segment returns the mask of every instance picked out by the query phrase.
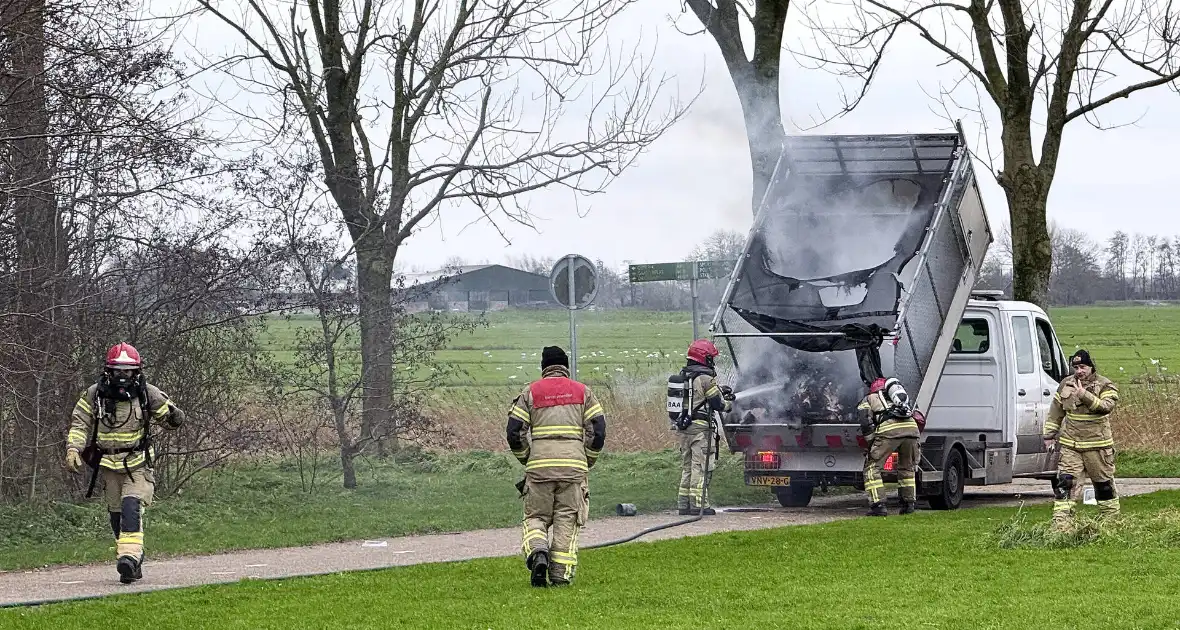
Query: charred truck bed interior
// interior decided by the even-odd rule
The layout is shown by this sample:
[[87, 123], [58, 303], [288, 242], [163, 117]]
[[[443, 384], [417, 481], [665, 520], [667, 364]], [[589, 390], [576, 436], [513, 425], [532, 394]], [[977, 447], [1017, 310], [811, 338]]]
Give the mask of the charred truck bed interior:
[[962, 133], [953, 134], [858, 136], [795, 136], [788, 139], [710, 329], [734, 363], [722, 371], [739, 396], [724, 423], [730, 450], [747, 452], [747, 469], [777, 469], [779, 453], [792, 451], [795, 458], [815, 457], [816, 482], [846, 484], [860, 478], [854, 470], [832, 470], [832, 452], [861, 453], [855, 406], [865, 392], [865, 361], [876, 361], [875, 368], [899, 379], [921, 412], [929, 408], [953, 338], [992, 237]]

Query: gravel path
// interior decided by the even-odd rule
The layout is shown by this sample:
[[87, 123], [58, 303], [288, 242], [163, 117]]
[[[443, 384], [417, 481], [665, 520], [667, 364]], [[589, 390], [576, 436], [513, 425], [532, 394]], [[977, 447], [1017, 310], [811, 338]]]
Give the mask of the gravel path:
[[[249, 578], [268, 579], [481, 558], [517, 555], [520, 542], [519, 526], [444, 534], [412, 536], [301, 547], [242, 551], [203, 556], [190, 556], [146, 561], [144, 579], [132, 585], [120, 585], [113, 563], [6, 572], [0, 572], [0, 606], [6, 606], [231, 582]], [[757, 506], [765, 510], [724, 512], [691, 524], [655, 532], [640, 538], [639, 542], [734, 531], [818, 523], [860, 517], [866, 508], [862, 494], [835, 496], [817, 495], [808, 508], [782, 508], [775, 505]], [[967, 489], [963, 507], [1018, 505], [1022, 502], [1044, 502], [1053, 498], [1047, 481], [1021, 480], [1012, 484]], [[583, 546], [629, 536], [646, 527], [680, 520], [672, 511], [626, 518], [614, 517], [592, 520], [580, 536]], [[1120, 495], [1125, 496], [1180, 487], [1180, 479], [1124, 479], [1119, 481]]]

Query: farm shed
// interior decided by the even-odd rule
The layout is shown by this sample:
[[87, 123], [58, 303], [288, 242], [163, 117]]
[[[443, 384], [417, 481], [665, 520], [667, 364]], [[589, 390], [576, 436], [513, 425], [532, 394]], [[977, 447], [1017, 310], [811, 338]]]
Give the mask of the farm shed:
[[476, 312], [503, 310], [509, 308], [550, 308], [558, 306], [550, 294], [549, 277], [497, 264], [463, 266], [453, 271], [440, 271], [402, 276], [402, 287], [394, 287], [410, 312], [429, 310], [470, 311]]

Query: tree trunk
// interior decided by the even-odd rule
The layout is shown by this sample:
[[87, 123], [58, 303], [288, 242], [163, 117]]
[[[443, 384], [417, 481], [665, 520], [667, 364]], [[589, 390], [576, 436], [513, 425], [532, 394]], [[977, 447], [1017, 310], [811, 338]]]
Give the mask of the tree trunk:
[[1044, 308], [1049, 307], [1049, 290], [1052, 265], [1052, 247], [1047, 225], [1047, 189], [1038, 171], [1030, 162], [1010, 166], [1006, 162], [1002, 180], [1008, 202], [1013, 241], [1013, 266], [1014, 272], [1013, 289], [1014, 299], [1030, 302]]
[[751, 160], [752, 178], [752, 211], [756, 216], [771, 179], [785, 139], [785, 131], [782, 123], [779, 96], [779, 79], [777, 66], [758, 69], [749, 63], [729, 70], [741, 104]]
[[7, 101], [6, 128], [15, 139], [9, 143], [13, 176], [11, 198], [15, 220], [18, 261], [16, 292], [18, 319], [15, 344], [19, 348], [8, 367], [15, 373], [17, 438], [15, 457], [7, 457], [17, 467], [3, 472], [27, 483], [25, 490], [30, 499], [36, 491], [38, 462], [45, 453], [51, 430], [56, 431], [61, 389], [60, 365], [64, 353], [59, 308], [66, 241], [56, 202], [50, 163], [49, 124], [45, 83], [45, 0], [32, 0], [10, 4], [0, 17], [8, 26], [11, 71], [0, 90]]
[[374, 232], [357, 243], [357, 271], [362, 362], [362, 394], [363, 406], [360, 441], [364, 446], [379, 437], [387, 441], [390, 448], [396, 450], [396, 436], [391, 434], [391, 415], [393, 380], [392, 357], [392, 328], [391, 287], [393, 259], [385, 254], [384, 244], [379, 233]]
[[357, 485], [356, 475], [354, 462], [356, 451], [350, 446], [346, 446], [342, 445], [340, 452], [343, 476], [343, 487], [346, 489], [355, 489]]

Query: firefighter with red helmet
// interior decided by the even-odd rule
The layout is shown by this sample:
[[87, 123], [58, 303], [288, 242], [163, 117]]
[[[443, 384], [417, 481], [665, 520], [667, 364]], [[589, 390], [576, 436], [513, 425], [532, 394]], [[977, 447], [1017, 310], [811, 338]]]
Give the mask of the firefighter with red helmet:
[[714, 412], [729, 412], [734, 395], [730, 387], [718, 385], [716, 380], [715, 359], [720, 353], [713, 343], [703, 338], [691, 342], [687, 352], [687, 364], [679, 373], [691, 389], [692, 404], [675, 427], [679, 438], [682, 471], [677, 500], [679, 515], [697, 514], [712, 515], [716, 512], [710, 506], [705, 491], [706, 477], [713, 468], [718, 449], [712, 447], [718, 427], [714, 421]]
[[72, 411], [72, 420], [67, 440], [66, 464], [71, 472], [80, 472], [84, 463], [91, 467], [95, 475], [101, 474], [111, 527], [116, 540], [117, 569], [122, 583], [130, 583], [142, 577], [144, 535], [142, 525], [142, 510], [152, 503], [155, 480], [152, 466], [154, 454], [150, 441], [150, 425], [157, 421], [169, 429], [180, 427], [185, 414], [164, 392], [147, 383], [142, 373], [142, 362], [139, 352], [129, 343], [119, 343], [109, 349], [100, 380], [82, 392]]
[[920, 423], [924, 424], [924, 416], [912, 409], [907, 393], [896, 378], [877, 378], [871, 383], [868, 395], [859, 403], [858, 408], [862, 413], [861, 432], [866, 438], [868, 449], [865, 456], [864, 475], [864, 486], [870, 502], [869, 516], [887, 516], [884, 504], [884, 483], [882, 479], [882, 470], [889, 456], [897, 452], [895, 467], [898, 479], [898, 492], [901, 505], [900, 514], [914, 513], [916, 498], [916, 467], [919, 460]]

